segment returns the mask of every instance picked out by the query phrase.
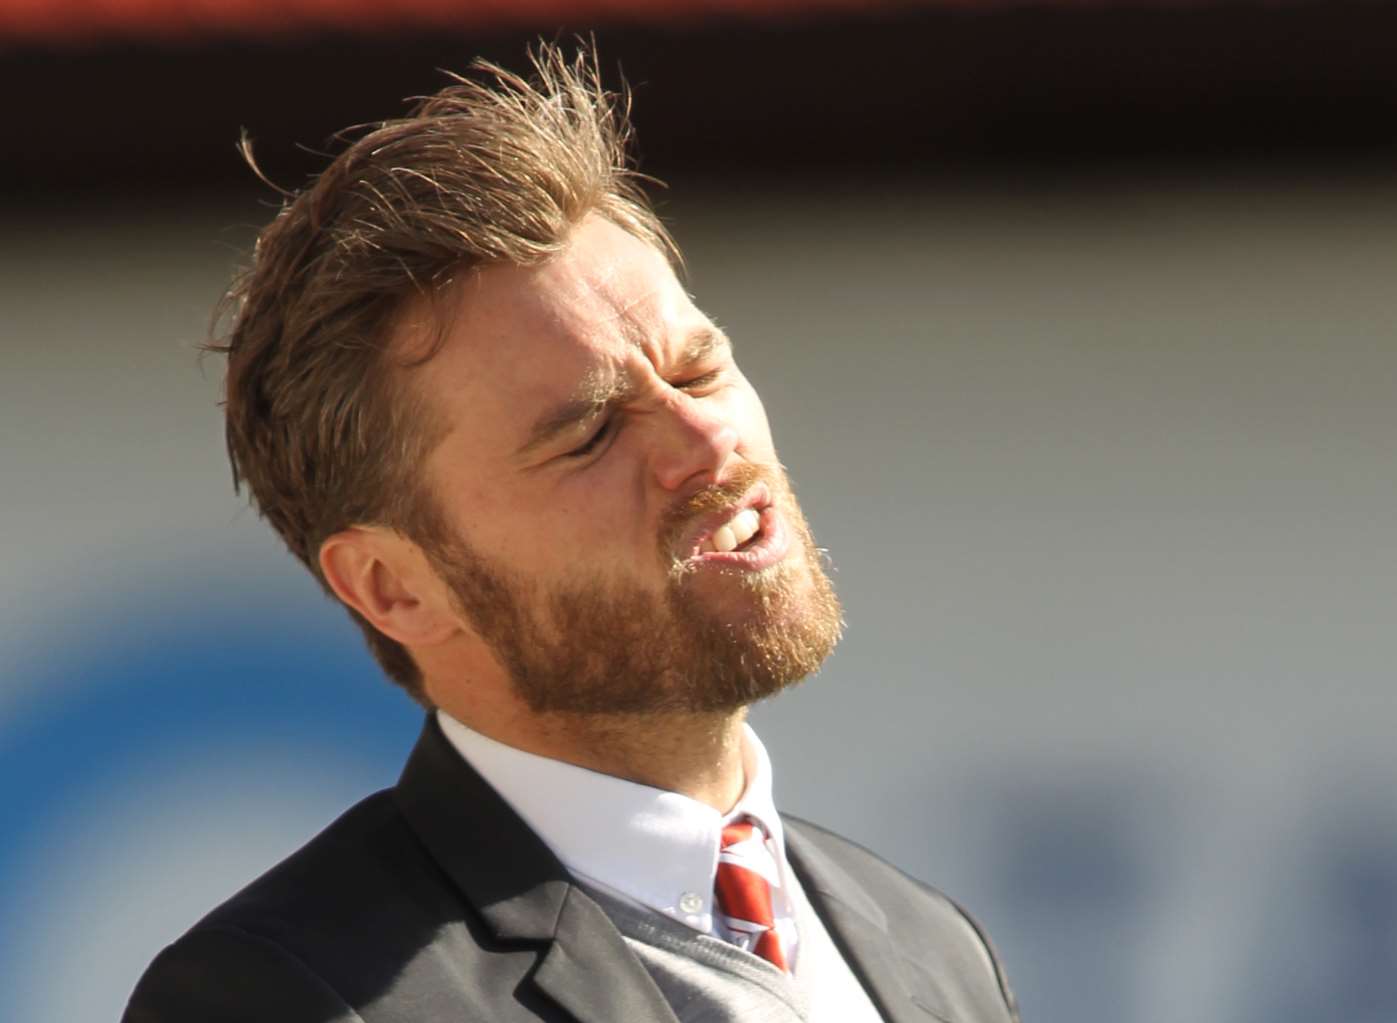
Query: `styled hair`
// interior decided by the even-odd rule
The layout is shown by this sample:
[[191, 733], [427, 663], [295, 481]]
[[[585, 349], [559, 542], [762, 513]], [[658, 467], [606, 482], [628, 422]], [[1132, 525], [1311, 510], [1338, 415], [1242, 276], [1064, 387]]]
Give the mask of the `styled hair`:
[[[250, 266], [233, 281], [207, 349], [227, 355], [225, 394], [226, 438], [236, 491], [245, 485], [256, 508], [329, 593], [317, 556], [324, 539], [351, 525], [381, 525], [425, 545], [439, 536], [440, 524], [418, 468], [444, 432], [438, 416], [405, 385], [401, 369], [430, 358], [435, 348], [411, 361], [391, 343], [407, 303], [436, 295], [470, 269], [500, 264], [536, 265], [564, 247], [571, 228], [592, 212], [656, 246], [677, 264], [677, 249], [647, 201], [627, 156], [629, 95], [603, 89], [594, 48], [583, 45], [571, 59], [551, 44], [531, 52], [532, 74], [526, 78], [479, 59], [436, 94], [419, 100], [405, 117], [355, 129], [358, 134], [306, 188], [285, 196], [280, 212], [258, 237]], [[407, 650], [350, 609], [384, 671], [419, 701], [426, 703], [420, 671]], [[264, 182], [247, 143], [243, 155]]]

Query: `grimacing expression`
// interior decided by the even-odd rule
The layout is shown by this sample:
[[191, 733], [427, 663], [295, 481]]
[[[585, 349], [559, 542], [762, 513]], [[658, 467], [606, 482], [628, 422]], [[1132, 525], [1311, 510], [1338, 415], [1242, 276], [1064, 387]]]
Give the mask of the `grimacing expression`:
[[840, 638], [841, 610], [773, 445], [761, 400], [735, 364], [729, 340], [696, 308], [658, 250], [594, 214], [576, 228], [565, 249], [540, 267], [488, 267], [463, 282], [456, 315], [440, 354], [419, 370], [416, 385], [447, 424], [446, 437], [426, 459], [424, 483], [447, 536], [424, 547], [467, 623], [489, 644], [523, 701], [534, 711], [603, 714], [729, 711], [771, 694], [816, 670]]

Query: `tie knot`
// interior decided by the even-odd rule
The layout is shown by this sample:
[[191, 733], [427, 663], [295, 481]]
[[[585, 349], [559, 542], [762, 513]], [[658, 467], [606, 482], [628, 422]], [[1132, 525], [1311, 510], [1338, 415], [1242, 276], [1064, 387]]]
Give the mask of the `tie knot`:
[[715, 887], [720, 919], [729, 940], [765, 959], [783, 971], [788, 968], [775, 924], [771, 887], [778, 884], [776, 863], [765, 842], [766, 836], [760, 825], [749, 817], [728, 824], [723, 830]]
[[725, 826], [722, 833], [722, 849], [727, 850], [732, 847], [755, 840], [765, 842], [765, 833], [757, 822], [751, 818], [745, 817]]

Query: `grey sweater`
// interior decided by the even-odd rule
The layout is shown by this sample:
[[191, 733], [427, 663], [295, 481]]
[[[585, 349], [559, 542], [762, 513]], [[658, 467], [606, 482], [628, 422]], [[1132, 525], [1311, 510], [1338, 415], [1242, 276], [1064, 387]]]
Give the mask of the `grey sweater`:
[[793, 974], [787, 975], [762, 958], [718, 938], [698, 932], [669, 917], [592, 888], [587, 890], [614, 922], [627, 943], [655, 981], [681, 1023], [882, 1023], [879, 1014], [837, 949], [791, 872], [793, 901], [796, 906], [799, 947]]

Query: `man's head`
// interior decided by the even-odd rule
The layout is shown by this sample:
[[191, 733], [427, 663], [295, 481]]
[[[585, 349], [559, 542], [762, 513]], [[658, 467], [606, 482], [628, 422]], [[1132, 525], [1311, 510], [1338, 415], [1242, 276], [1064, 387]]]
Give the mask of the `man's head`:
[[773, 447], [760, 401], [733, 362], [728, 340], [694, 306], [673, 273], [673, 246], [625, 167], [625, 122], [597, 82], [594, 61], [543, 50], [531, 84], [488, 66], [483, 81], [460, 81], [355, 142], [262, 233], [253, 267], [232, 292], [239, 305], [226, 343], [228, 439], [234, 470], [288, 546], [356, 616], [386, 672], [421, 700], [438, 703], [445, 689], [502, 678], [530, 710], [600, 713], [734, 709], [814, 670], [838, 638], [839, 611]]

